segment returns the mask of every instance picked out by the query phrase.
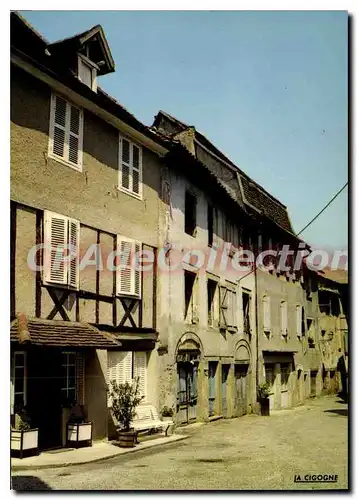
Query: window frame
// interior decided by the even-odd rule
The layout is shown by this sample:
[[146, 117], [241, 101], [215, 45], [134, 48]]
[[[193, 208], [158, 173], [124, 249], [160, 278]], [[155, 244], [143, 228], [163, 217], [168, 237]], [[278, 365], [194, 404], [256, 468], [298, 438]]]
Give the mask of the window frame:
[[[128, 138], [128, 137], [120, 133], [119, 132], [118, 141], [118, 184], [117, 189], [139, 200], [143, 200], [143, 150], [142, 146]], [[122, 184], [122, 164], [129, 168], [129, 188], [124, 187]], [[124, 162], [122, 158], [122, 148], [123, 140], [126, 140], [129, 144], [129, 162]], [[133, 191], [133, 170], [138, 171], [139, 176], [139, 180], [138, 184], [139, 188], [139, 192], [137, 193]], [[138, 169], [133, 166], [133, 146], [137, 147], [139, 151], [139, 167]]]
[[[47, 154], [48, 158], [52, 159], [81, 173], [83, 168], [83, 141], [84, 119], [84, 112], [82, 107], [74, 104], [65, 97], [53, 91], [50, 98], [50, 108], [48, 148]], [[69, 160], [69, 139], [71, 134], [70, 130], [71, 120], [71, 108], [74, 107], [79, 111], [79, 122], [78, 147], [78, 165]], [[57, 96], [66, 102], [66, 118], [65, 127], [55, 123], [55, 109]], [[53, 152], [55, 127], [60, 128], [64, 131], [64, 153], [62, 157]], [[77, 135], [77, 134], [72, 133], [72, 135]]]
[[[65, 390], [65, 396], [61, 399], [68, 400], [73, 400], [68, 396], [68, 391], [74, 390], [74, 396], [73, 401], [76, 401], [78, 396], [78, 383], [77, 378], [78, 374], [77, 361], [77, 353], [74, 351], [62, 351], [61, 354], [62, 356], [66, 356], [66, 362], [64, 362], [64, 358], [62, 358], [61, 368], [66, 368], [66, 375], [63, 375], [66, 380], [66, 387], [64, 387], [61, 381], [61, 395], [63, 395]], [[69, 386], [69, 367], [74, 367], [74, 374], [75, 372], [74, 379], [75, 383], [74, 387]], [[74, 356], [74, 362], [70, 364], [69, 361], [69, 356]]]
[[[78, 64], [77, 71], [78, 71], [77, 75], [79, 80], [85, 85], [95, 92], [97, 92], [97, 76], [98, 66], [89, 59], [89, 58], [82, 54], [78, 54]], [[89, 86], [84, 82], [81, 80], [80, 73], [80, 69], [81, 65], [87, 66], [91, 71], [91, 86]]]
[[[196, 237], [197, 229], [197, 211], [198, 199], [197, 195], [193, 191], [189, 189], [185, 189], [184, 202], [184, 233], [194, 238]], [[189, 216], [187, 208], [188, 208], [187, 203], [190, 198], [193, 200], [191, 217], [192, 215], [192, 228], [188, 226], [190, 226], [189, 222], [186, 218]]]
[[[10, 399], [11, 415], [13, 415], [15, 411], [15, 403], [16, 395], [23, 395], [23, 402], [25, 407], [27, 403], [27, 351], [14, 351], [13, 354], [12, 364], [11, 371], [11, 392]], [[23, 379], [22, 388], [22, 392], [15, 392], [15, 388], [16, 368], [23, 368], [24, 375]], [[23, 365], [16, 365], [16, 359], [18, 355], [23, 356]]]

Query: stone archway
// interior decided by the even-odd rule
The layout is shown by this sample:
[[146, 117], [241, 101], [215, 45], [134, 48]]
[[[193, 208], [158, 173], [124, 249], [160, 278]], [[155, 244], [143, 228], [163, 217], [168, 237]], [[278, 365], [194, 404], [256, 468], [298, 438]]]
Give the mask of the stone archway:
[[181, 424], [195, 421], [197, 416], [196, 414], [198, 399], [198, 392], [197, 388], [198, 382], [198, 366], [203, 354], [203, 349], [201, 340], [194, 332], [186, 332], [179, 340], [176, 348], [175, 357], [177, 368], [177, 421]]

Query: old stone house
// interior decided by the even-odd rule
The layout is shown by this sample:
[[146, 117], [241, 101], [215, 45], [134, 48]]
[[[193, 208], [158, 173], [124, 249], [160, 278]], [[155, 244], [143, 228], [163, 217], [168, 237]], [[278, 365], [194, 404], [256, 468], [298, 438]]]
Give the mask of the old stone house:
[[[157, 401], [156, 378], [157, 363], [155, 346], [158, 335], [156, 325], [156, 274], [155, 263], [144, 275], [128, 265], [116, 270], [112, 265], [114, 252], [121, 251], [129, 265], [134, 250], [151, 251], [155, 258], [158, 246], [158, 221], [160, 189], [161, 156], [166, 153], [161, 140], [99, 87], [101, 76], [114, 71], [114, 63], [102, 28], [97, 26], [72, 38], [49, 44], [16, 13], [11, 13], [11, 322], [11, 413], [21, 404], [26, 405], [34, 426], [39, 427], [39, 444], [41, 449], [63, 446], [65, 439], [64, 427], [70, 406], [75, 400], [84, 405], [88, 420], [93, 422], [93, 439], [106, 438], [112, 429], [107, 408], [107, 381], [113, 379], [124, 381], [139, 375], [141, 391], [147, 401]], [[57, 252], [68, 243], [76, 258], [57, 259]], [[44, 246], [36, 252], [35, 245]], [[82, 267], [83, 261], [92, 263]]]

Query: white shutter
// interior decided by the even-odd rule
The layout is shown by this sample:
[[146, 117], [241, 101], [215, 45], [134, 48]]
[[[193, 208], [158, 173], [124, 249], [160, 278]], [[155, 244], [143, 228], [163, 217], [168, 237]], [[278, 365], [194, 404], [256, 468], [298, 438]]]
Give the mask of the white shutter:
[[83, 126], [83, 111], [80, 109], [68, 103], [68, 116], [69, 114], [68, 123], [68, 161], [74, 164], [81, 169], [82, 166], [82, 148]]
[[270, 297], [266, 296], [263, 299], [263, 323], [264, 321], [263, 327], [265, 332], [270, 332], [271, 328], [271, 314]]
[[144, 397], [144, 402], [147, 398], [147, 353], [143, 352], [135, 351], [134, 354], [134, 378], [139, 377], [139, 387], [140, 395]]
[[67, 234], [68, 222], [67, 218], [61, 215], [46, 211], [44, 212], [44, 241], [45, 245], [44, 252], [44, 269], [43, 278], [46, 283], [67, 284], [67, 274], [68, 262], [65, 262], [64, 255], [64, 249], [67, 244]]
[[120, 138], [119, 143], [119, 159], [120, 157], [119, 170], [120, 180], [119, 185], [124, 188], [130, 190], [132, 189], [131, 181], [130, 162], [130, 142], [124, 138]]
[[50, 123], [49, 138], [50, 136], [49, 148], [49, 153], [64, 159], [65, 153], [65, 142], [66, 128], [67, 108], [67, 104], [66, 100], [61, 97], [52, 94], [51, 101]]
[[117, 238], [117, 249], [119, 256], [117, 260], [117, 291], [118, 295], [127, 295], [141, 298], [141, 271], [138, 267], [138, 260], [136, 256], [141, 249], [141, 243], [137, 241], [118, 235]]
[[71, 255], [71, 259], [69, 263], [69, 267], [68, 272], [69, 272], [68, 283], [69, 285], [77, 290], [79, 289], [79, 244], [80, 228], [80, 224], [78, 220], [69, 219], [68, 228], [69, 226], [69, 237], [68, 237], [70, 248]]
[[287, 302], [281, 302], [281, 327], [283, 335], [287, 335]]
[[124, 137], [119, 137], [119, 186], [131, 192], [136, 195], [141, 196], [142, 192], [142, 149]]
[[90, 88], [92, 88], [92, 68], [87, 64], [80, 58], [79, 59], [79, 80]]
[[125, 356], [123, 360], [123, 372], [124, 382], [132, 383], [132, 373], [133, 355], [132, 351], [127, 351], [129, 352], [125, 352]]
[[142, 161], [141, 154], [141, 148], [133, 144], [132, 145], [132, 191], [136, 194], [140, 195], [141, 193], [141, 170], [142, 172], [141, 165]]
[[301, 336], [302, 330], [302, 311], [301, 306], [296, 306], [296, 332], [298, 336]]

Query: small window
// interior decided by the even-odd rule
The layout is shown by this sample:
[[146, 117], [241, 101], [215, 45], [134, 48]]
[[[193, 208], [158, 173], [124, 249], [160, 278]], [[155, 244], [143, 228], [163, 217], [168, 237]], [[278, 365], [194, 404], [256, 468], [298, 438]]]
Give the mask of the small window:
[[11, 378], [11, 414], [15, 414], [16, 410], [21, 408], [26, 405], [26, 390], [27, 374], [26, 353], [18, 351], [14, 353], [13, 358], [13, 362]]
[[271, 328], [271, 308], [270, 297], [268, 296], [264, 296], [263, 299], [263, 329], [265, 334], [270, 334]]
[[138, 198], [142, 199], [142, 148], [132, 142], [126, 138], [120, 136], [119, 141], [119, 189], [131, 194]]
[[53, 94], [51, 98], [50, 126], [49, 129], [49, 141], [48, 156], [65, 163], [78, 171], [82, 171], [83, 125], [83, 110], [73, 105], [60, 96]]
[[184, 271], [184, 294], [185, 304], [184, 317], [186, 321], [193, 323], [197, 323], [196, 305], [194, 298], [194, 288], [196, 276], [195, 274], [188, 271]]
[[280, 305], [281, 327], [281, 334], [286, 341], [287, 341], [288, 334], [287, 321], [287, 303], [286, 301], [282, 301]]
[[117, 295], [131, 296], [141, 298], [141, 270], [139, 264], [139, 258], [142, 247], [141, 242], [118, 235], [117, 240]]
[[43, 279], [46, 284], [51, 284], [64, 285], [74, 289], [79, 289], [79, 251], [80, 223], [78, 221], [56, 213], [44, 211], [44, 250]]
[[251, 294], [247, 292], [243, 291], [242, 295], [243, 313], [243, 319], [244, 333], [248, 335], [251, 335], [251, 317], [250, 319], [251, 313]]
[[197, 224], [196, 223], [196, 209], [197, 201], [196, 196], [186, 190], [185, 197], [185, 232], [191, 236], [195, 236], [195, 232]]
[[72, 352], [63, 352], [62, 355], [62, 385], [61, 383], [62, 400], [72, 403], [76, 401], [77, 397], [77, 384], [76, 377], [77, 379], [76, 366], [76, 353]]
[[208, 278], [207, 285], [207, 304], [208, 312], [207, 310], [208, 316], [208, 325], [213, 326], [215, 325], [216, 300], [217, 282], [213, 280], [209, 279]]
[[97, 69], [92, 65], [89, 62], [85, 61], [83, 57], [78, 57], [78, 77], [81, 82], [90, 88], [94, 91], [97, 91], [97, 85], [96, 81], [97, 73]]

